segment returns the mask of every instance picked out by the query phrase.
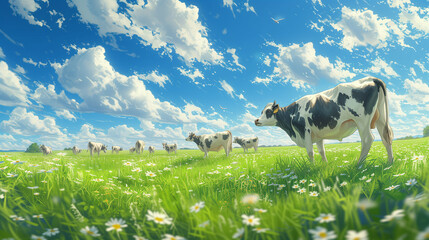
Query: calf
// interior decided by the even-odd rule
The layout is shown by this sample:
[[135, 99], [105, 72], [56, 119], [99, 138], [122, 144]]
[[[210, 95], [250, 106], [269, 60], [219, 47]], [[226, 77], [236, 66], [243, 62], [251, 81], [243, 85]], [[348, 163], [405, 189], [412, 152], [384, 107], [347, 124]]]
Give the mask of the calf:
[[248, 151], [248, 149], [253, 147], [255, 151], [256, 152], [258, 148], [258, 141], [259, 143], [258, 137], [248, 138], [235, 137], [233, 143], [236, 143], [240, 145], [244, 150], [244, 152]]
[[99, 157], [100, 151], [104, 151], [105, 154], [107, 150], [107, 146], [101, 143], [91, 142], [89, 142], [88, 145], [88, 149], [90, 152], [91, 157], [93, 154], [93, 152], [97, 152]]
[[259, 118], [255, 120], [255, 126], [278, 126], [284, 130], [298, 146], [305, 147], [311, 162], [314, 160], [312, 143], [316, 143], [318, 150], [324, 161], [327, 161], [323, 143], [323, 139], [335, 139], [340, 140], [354, 133], [357, 129], [361, 139], [361, 153], [358, 161], [358, 165], [362, 164], [367, 156], [374, 139], [370, 129], [377, 128], [387, 152], [389, 162], [393, 164], [393, 154], [392, 147], [393, 133], [388, 121], [388, 107], [386, 86], [384, 82], [379, 79], [372, 77], [367, 77], [353, 82], [340, 84], [334, 88], [322, 92], [317, 94], [305, 96], [286, 107], [280, 107], [276, 102], [267, 104]]
[[76, 155], [82, 151], [76, 146], [73, 146], [72, 150], [74, 155]]
[[174, 151], [176, 155], [177, 153], [177, 144], [172, 144], [162, 143], [163, 147], [163, 150], [164, 148], [167, 152], [169, 154]]
[[118, 155], [119, 151], [122, 151], [122, 148], [118, 146], [112, 146], [112, 155], [115, 151]]
[[41, 145], [40, 148], [43, 154], [43, 155], [47, 155], [52, 153], [52, 148], [44, 145]]
[[153, 154], [155, 150], [155, 147], [153, 146], [149, 146], [148, 148], [149, 154]]
[[135, 150], [137, 154], [139, 154], [143, 152], [145, 146], [145, 142], [141, 140], [138, 140], [135, 145]]
[[223, 148], [225, 150], [226, 156], [229, 156], [229, 154], [232, 150], [232, 135], [230, 131], [223, 131], [225, 132], [220, 132], [212, 134], [196, 135], [195, 134], [191, 132], [186, 140], [187, 141], [195, 142], [200, 150], [204, 152], [205, 153], [204, 158], [208, 157], [208, 152], [211, 151], [215, 151], [217, 152]]
[[135, 152], [135, 147], [131, 147], [129, 150], [130, 154], [131, 153]]

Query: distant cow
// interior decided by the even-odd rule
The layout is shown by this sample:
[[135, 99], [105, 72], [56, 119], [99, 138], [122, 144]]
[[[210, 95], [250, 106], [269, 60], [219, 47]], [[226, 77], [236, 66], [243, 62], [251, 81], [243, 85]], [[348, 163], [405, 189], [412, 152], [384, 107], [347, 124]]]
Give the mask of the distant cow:
[[220, 132], [212, 134], [196, 135], [195, 134], [191, 132], [186, 140], [187, 141], [191, 141], [196, 143], [199, 149], [205, 153], [204, 158], [208, 157], [208, 152], [211, 151], [216, 151], [216, 152], [222, 149], [222, 147], [225, 151], [227, 157], [232, 150], [232, 135], [230, 131], [223, 131], [225, 132]]
[[169, 154], [174, 151], [176, 155], [177, 153], [177, 144], [172, 144], [162, 143], [163, 147], [163, 150], [164, 148], [167, 152]]
[[340, 140], [354, 133], [357, 129], [361, 139], [361, 153], [358, 162], [358, 166], [365, 160], [372, 144], [374, 137], [371, 132], [371, 129], [377, 128], [383, 143], [387, 151], [389, 162], [393, 164], [393, 154], [392, 147], [393, 133], [388, 121], [388, 107], [386, 86], [384, 82], [379, 79], [372, 77], [367, 77], [353, 82], [340, 84], [334, 88], [322, 92], [317, 94], [305, 96], [286, 107], [280, 107], [276, 102], [267, 104], [259, 118], [255, 120], [255, 126], [278, 126], [284, 130], [298, 146], [305, 147], [312, 163], [314, 159], [312, 143], [316, 143], [323, 160], [327, 162], [323, 142], [324, 139], [336, 139]]
[[137, 154], [139, 154], [143, 152], [145, 146], [145, 142], [141, 140], [138, 140], [135, 144], [135, 150]]
[[74, 155], [76, 155], [81, 152], [81, 148], [80, 150], [77, 146], [73, 146], [72, 150]]
[[135, 147], [131, 147], [129, 150], [130, 154], [131, 153], [135, 152]]
[[153, 154], [155, 151], [155, 147], [153, 146], [149, 146], [148, 148], [149, 154]]
[[120, 151], [124, 150], [120, 147], [118, 146], [112, 146], [112, 155], [114, 152], [119, 153], [119, 151]]
[[256, 152], [258, 148], [258, 141], [259, 143], [258, 137], [247, 138], [235, 137], [233, 141], [233, 143], [236, 143], [240, 145], [244, 150], [244, 152], [248, 151], [248, 149], [253, 147], [255, 151]]
[[93, 154], [93, 152], [97, 152], [99, 157], [100, 151], [104, 151], [105, 154], [107, 150], [107, 146], [101, 143], [91, 142], [89, 142], [88, 145], [88, 149], [90, 152], [91, 157]]
[[52, 153], [52, 148], [44, 145], [41, 145], [40, 148], [43, 154], [43, 155], [47, 155]]

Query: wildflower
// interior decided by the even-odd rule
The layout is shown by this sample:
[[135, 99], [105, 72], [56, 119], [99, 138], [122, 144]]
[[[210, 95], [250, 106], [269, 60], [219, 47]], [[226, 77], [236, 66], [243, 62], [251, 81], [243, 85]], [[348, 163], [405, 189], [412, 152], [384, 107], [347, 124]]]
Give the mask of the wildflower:
[[427, 227], [427, 228], [418, 234], [416, 240], [424, 240], [429, 238], [429, 227]]
[[46, 240], [46, 238], [42, 236], [32, 235], [31, 234], [31, 239], [34, 240]]
[[0, 199], [4, 199], [4, 194], [0, 194]]
[[166, 214], [158, 212], [153, 212], [149, 210], [148, 209], [148, 214], [146, 215], [149, 221], [154, 221], [155, 223], [165, 225], [163, 224], [169, 225], [171, 224], [173, 219], [169, 217]]
[[7, 166], [0, 168], [0, 170], [4, 170], [8, 168]]
[[137, 240], [148, 240], [145, 238], [140, 236], [134, 235], [133, 234], [134, 239]]
[[56, 154], [59, 156], [65, 156], [67, 154], [65, 153], [61, 152]]
[[146, 176], [153, 177], [157, 176], [156, 175], [156, 174], [150, 171], [147, 171], [146, 174]]
[[10, 178], [16, 177], [19, 175], [17, 174], [11, 173], [7, 173], [7, 177]]
[[206, 221], [198, 225], [200, 227], [205, 227], [209, 226], [210, 222], [209, 220]]
[[303, 179], [298, 182], [302, 184], [306, 183], [307, 180], [305, 179]]
[[325, 240], [334, 239], [338, 236], [333, 232], [335, 231], [329, 231], [328, 233], [327, 229], [318, 226], [316, 229], [310, 229], [309, 232], [311, 233], [314, 240]]
[[255, 208], [254, 211], [260, 213], [264, 213], [268, 211], [264, 209], [261, 209]]
[[417, 185], [417, 183], [416, 179], [409, 179], [405, 184], [405, 185], [410, 186], [414, 186], [416, 183]]
[[94, 226], [91, 227], [87, 226], [86, 227], [81, 229], [80, 232], [84, 234], [89, 235], [93, 237], [97, 237], [101, 235], [98, 233], [98, 229]]
[[47, 229], [47, 231], [42, 234], [42, 235], [50, 237], [53, 236], [57, 235], [60, 231], [59, 232], [58, 228], [54, 228], [52, 229]]
[[404, 210], [402, 209], [397, 210], [393, 211], [390, 215], [386, 215], [380, 222], [389, 222], [395, 219], [399, 219], [403, 217], [404, 217]]
[[315, 220], [319, 222], [320, 223], [326, 223], [330, 222], [335, 221], [335, 216], [329, 213], [328, 214], [322, 213], [315, 219]]
[[296, 184], [291, 187], [294, 189], [300, 188], [299, 187], [299, 185]]
[[199, 202], [197, 203], [193, 206], [190, 208], [190, 212], [197, 212], [195, 213], [199, 212], [203, 207], [204, 209], [205, 203], [203, 202]]
[[398, 187], [400, 186], [398, 185], [393, 185], [387, 188], [384, 189], [387, 190], [391, 191], [397, 188]]
[[139, 168], [134, 168], [134, 169], [130, 171], [134, 172], [139, 172], [143, 171]]
[[45, 180], [40, 181], [43, 183], [47, 183], [47, 181]]
[[329, 186], [325, 187], [324, 188], [324, 192], [326, 192], [331, 190], [331, 187]]
[[405, 175], [405, 173], [402, 173], [393, 175], [395, 177], [397, 177]]
[[347, 181], [346, 183], [345, 181], [341, 183], [340, 186], [341, 187], [346, 186], [347, 185]]
[[164, 234], [164, 238], [161, 240], [185, 240], [185, 238], [180, 236], [176, 236], [168, 234]]
[[31, 217], [39, 219], [43, 219], [43, 215], [41, 214], [37, 214], [39, 215], [34, 215]]
[[229, 172], [224, 175], [226, 176], [231, 176], [233, 175]]
[[38, 196], [41, 194], [39, 192], [35, 192], [34, 194], [33, 192], [33, 195]]
[[317, 191], [312, 191], [314, 192], [310, 192], [309, 196], [316, 197], [319, 195]]
[[126, 162], [122, 165], [127, 166], [131, 166], [133, 164], [130, 162]]
[[96, 178], [91, 180], [92, 181], [99, 182], [103, 182], [104, 180], [105, 179]]
[[18, 164], [22, 164], [26, 161], [22, 161], [18, 159], [18, 160], [13, 161], [10, 163], [15, 165]]
[[259, 227], [255, 228], [252, 230], [258, 233], [266, 232], [266, 231], [270, 229], [266, 228], [262, 228]]
[[150, 162], [145, 165], [149, 166], [156, 166], [156, 164], [151, 162]]
[[368, 183], [372, 181], [372, 180], [370, 177], [369, 179], [364, 182]]
[[415, 162], [418, 161], [422, 161], [424, 158], [424, 156], [422, 155], [418, 156], [413, 156], [412, 160]]
[[245, 204], [254, 204], [258, 202], [259, 200], [259, 195], [257, 194], [248, 194], [246, 195], [242, 198], [242, 202]]
[[54, 158], [51, 160], [55, 161], [59, 161], [61, 159], [57, 158]]
[[243, 214], [242, 216], [243, 220], [242, 222], [247, 225], [254, 226], [258, 225], [260, 224], [260, 220], [259, 218], [255, 218], [255, 216], [254, 215], [248, 216]]
[[111, 218], [105, 225], [109, 227], [105, 230], [107, 231], [116, 230], [118, 233], [118, 231], [122, 231], [122, 228], [128, 227], [126, 226], [128, 225], [124, 223], [126, 223], [123, 219]]
[[368, 199], [365, 199], [361, 200], [355, 205], [363, 211], [367, 209], [373, 208], [377, 206], [377, 204], [373, 201]]
[[349, 240], [368, 240], [368, 232], [365, 230], [359, 231], [359, 232], [352, 230], [348, 230], [350, 231], [347, 231], [346, 239]]
[[15, 215], [11, 215], [10, 218], [14, 221], [23, 221], [26, 220], [22, 217]]
[[311, 183], [307, 186], [314, 187], [316, 186], [316, 183]]
[[35, 186], [31, 187], [26, 187], [29, 189], [35, 189], [40, 188], [38, 186]]
[[237, 231], [233, 236], [232, 235], [233, 239], [240, 238], [243, 236], [245, 231], [244, 228], [237, 229]]
[[304, 188], [302, 188], [297, 191], [297, 192], [301, 194], [306, 192], [306, 189]]

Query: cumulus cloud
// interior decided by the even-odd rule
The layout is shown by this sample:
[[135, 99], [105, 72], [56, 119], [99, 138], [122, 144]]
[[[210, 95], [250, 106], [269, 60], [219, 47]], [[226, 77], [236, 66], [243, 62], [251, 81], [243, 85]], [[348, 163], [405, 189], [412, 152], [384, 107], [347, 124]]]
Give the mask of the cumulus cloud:
[[22, 81], [19, 76], [10, 70], [6, 62], [0, 60], [0, 105], [9, 106], [27, 106], [30, 102], [27, 97], [27, 95], [30, 90]]
[[35, 12], [41, 8], [40, 5], [33, 0], [9, 0], [10, 6], [13, 10], [14, 14], [19, 15], [24, 19], [26, 19], [30, 24], [39, 26], [42, 27], [47, 25], [44, 21], [37, 21], [33, 15], [34, 11]]
[[386, 78], [397, 77], [399, 76], [390, 65], [392, 64], [392, 62], [389, 64], [387, 63], [383, 60], [378, 57], [373, 62], [372, 60], [372, 65], [370, 69], [367, 71], [369, 72], [377, 74], [380, 74]]
[[394, 92], [387, 90], [388, 91], [387, 95], [388, 99], [389, 111], [396, 115], [404, 117], [405, 116], [406, 116], [405, 112], [402, 109], [401, 103], [405, 100], [406, 96], [404, 95], [399, 95]]
[[[88, 49], [79, 49], [78, 53], [67, 60], [62, 64], [56, 63], [52, 65], [58, 75], [58, 80], [66, 91], [78, 95], [83, 101], [76, 106], [76, 109], [82, 112], [95, 112], [118, 116], [130, 116], [145, 120], [163, 123], [176, 123], [203, 122], [217, 127], [228, 125], [222, 119], [212, 120], [200, 114], [189, 114], [183, 111], [179, 108], [166, 101], [161, 101], [155, 97], [152, 93], [136, 75], [126, 76], [115, 71], [108, 61], [105, 58], [105, 49], [100, 46]], [[44, 88], [39, 86], [40, 94], [43, 93], [50, 97], [56, 97], [52, 94], [53, 87]], [[62, 104], [72, 108], [73, 104]], [[39, 101], [41, 97], [33, 97]], [[48, 104], [45, 100], [42, 104]]]
[[404, 87], [407, 91], [408, 95], [406, 98], [406, 102], [409, 104], [416, 105], [421, 104], [425, 104], [429, 103], [429, 88], [428, 84], [424, 83], [421, 79], [417, 79], [413, 81], [408, 79], [406, 79], [404, 83]]
[[239, 58], [236, 54], [236, 49], [232, 48], [228, 48], [230, 49], [227, 49], [227, 53], [230, 53], [233, 59], [234, 64], [242, 69], [247, 69], [242, 65], [240, 64], [238, 60], [239, 60]]
[[123, 34], [131, 37], [136, 36], [141, 40], [142, 44], [151, 46], [155, 50], [160, 50], [168, 54], [174, 51], [188, 63], [196, 61], [208, 64], [218, 64], [222, 62], [222, 55], [213, 49], [207, 38], [207, 30], [199, 20], [198, 8], [193, 5], [188, 5], [178, 0], [159, 0], [139, 1], [135, 4], [125, 3], [125, 12], [120, 12], [119, 4], [114, 0], [96, 0], [92, 1], [78, 0], [71, 0], [79, 12], [81, 20], [86, 23], [97, 25], [100, 35], [104, 36], [108, 33]]
[[257, 14], [253, 6], [250, 6], [249, 1], [250, 0], [246, 0], [248, 1], [244, 3], [244, 5], [246, 9], [247, 12], [252, 12], [256, 14]]
[[223, 89], [224, 90], [233, 98], [234, 98], [234, 91], [233, 87], [224, 80], [220, 82]]
[[198, 78], [204, 79], [204, 75], [198, 70], [200, 69], [194, 69], [193, 73], [192, 70], [186, 70], [182, 68], [177, 68], [179, 71], [181, 75], [188, 77], [196, 84], [197, 84], [198, 86], [199, 82], [195, 80]]
[[6, 55], [4, 53], [2, 48], [0, 46], [0, 58], [4, 59], [5, 57], [6, 59]]
[[69, 120], [76, 120], [76, 117], [69, 111], [65, 109], [59, 111], [55, 111], [55, 114], [59, 117]]
[[44, 105], [50, 106], [55, 109], [61, 109], [66, 108], [70, 110], [75, 111], [79, 110], [79, 103], [74, 99], [69, 99], [66, 95], [64, 90], [61, 91], [58, 95], [55, 90], [55, 86], [51, 84], [49, 84], [47, 88], [43, 85], [39, 85], [37, 89], [34, 92], [31, 97], [38, 103]]
[[141, 74], [137, 75], [140, 79], [153, 82], [157, 84], [162, 87], [164, 87], [164, 85], [167, 81], [171, 81], [170, 80], [167, 75], [161, 74], [156, 70], [155, 70], [150, 73], [146, 74]]
[[290, 81], [295, 88], [307, 87], [308, 84], [315, 84], [320, 80], [327, 80], [333, 82], [341, 82], [354, 77], [355, 75], [344, 68], [348, 67], [341, 60], [337, 60], [332, 64], [328, 58], [317, 54], [311, 42], [302, 45], [294, 44], [286, 47], [269, 41], [268, 45], [276, 47], [279, 51], [274, 56], [274, 61], [275, 67], [272, 76], [269, 78], [255, 78], [254, 83], [261, 83], [268, 84], [273, 76], [283, 80], [286, 82]]

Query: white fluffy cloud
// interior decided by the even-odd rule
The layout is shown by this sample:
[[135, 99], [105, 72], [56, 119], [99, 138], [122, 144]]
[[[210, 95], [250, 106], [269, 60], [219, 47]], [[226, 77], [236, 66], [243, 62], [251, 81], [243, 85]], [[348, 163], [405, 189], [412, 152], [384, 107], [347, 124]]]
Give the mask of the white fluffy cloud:
[[55, 114], [59, 117], [69, 120], [76, 120], [76, 117], [69, 111], [65, 109], [59, 111], [55, 111]]
[[220, 82], [221, 84], [221, 86], [223, 89], [224, 90], [233, 98], [234, 98], [234, 91], [233, 87], [224, 80]]
[[386, 78], [397, 77], [399, 76], [390, 65], [393, 63], [388, 64], [383, 60], [378, 57], [373, 62], [372, 60], [372, 65], [370, 69], [367, 71], [369, 72], [377, 74], [380, 74]]
[[399, 95], [392, 91], [388, 90], [387, 97], [388, 97], [389, 111], [396, 115], [404, 117], [405, 116], [406, 116], [405, 112], [402, 109], [401, 103], [404, 101], [406, 96], [404, 95]]
[[236, 49], [232, 48], [228, 48], [230, 49], [227, 49], [227, 53], [230, 53], [233, 59], [234, 64], [242, 69], [247, 69], [242, 65], [240, 64], [238, 60], [239, 60], [239, 58], [236, 54]]
[[186, 70], [182, 68], [177, 68], [180, 72], [181, 75], [189, 77], [196, 85], [201, 84], [195, 79], [199, 78], [204, 79], [204, 75], [198, 70], [200, 69], [194, 69], [193, 73], [192, 70]]
[[155, 83], [162, 87], [164, 87], [164, 84], [170, 80], [167, 75], [161, 74], [157, 71], [155, 70], [150, 73], [146, 74], [139, 74], [138, 77], [143, 80], [150, 81]]
[[[275, 66], [273, 75], [285, 81], [290, 81], [294, 87], [298, 88], [307, 86], [307, 84], [314, 84], [321, 80], [327, 80], [333, 82], [340, 82], [354, 77], [356, 75], [348, 71], [345, 64], [340, 60], [336, 60], [334, 64], [326, 57], [317, 54], [311, 42], [302, 45], [295, 44], [285, 47], [280, 44], [276, 44], [272, 42], [268, 43], [268, 45], [276, 47], [278, 49], [278, 53], [274, 54], [274, 61]], [[255, 78], [254, 82], [258, 83], [258, 82], [266, 84], [270, 82], [270, 78]]]
[[23, 18], [27, 20], [30, 24], [40, 26], [46, 26], [46, 24], [44, 21], [40, 21], [36, 20], [34, 16], [32, 14], [41, 8], [40, 5], [33, 0], [9, 0], [10, 5], [14, 13], [15, 14], [19, 15]]
[[27, 93], [29, 92], [29, 88], [21, 81], [20, 77], [10, 70], [9, 69], [7, 63], [3, 61], [0, 61], [0, 105], [9, 106], [26, 106], [30, 103], [27, 97]]
[[39, 85], [32, 95], [32, 99], [33, 99], [40, 104], [46, 105], [50, 106], [55, 109], [61, 109], [66, 108], [73, 111], [77, 111], [79, 108], [79, 104], [76, 100], [72, 99], [69, 99], [66, 95], [64, 90], [62, 90], [60, 94], [57, 94], [55, 90], [55, 86], [51, 84], [49, 84], [47, 88], [42, 85]]
[[4, 58], [2, 59], [6, 58], [6, 55], [4, 53], [2, 48], [0, 46], [0, 58]]
[[425, 104], [429, 103], [429, 88], [428, 84], [424, 83], [421, 79], [417, 79], [414, 81], [407, 79], [406, 79], [404, 83], [404, 87], [407, 91], [408, 95], [406, 98], [406, 102], [409, 104], [416, 105], [421, 104]]
[[160, 49], [167, 53], [171, 53], [173, 50], [187, 62], [191, 63], [195, 61], [213, 64], [217, 64], [222, 62], [222, 55], [215, 51], [211, 46], [207, 37], [207, 29], [203, 26], [199, 20], [198, 8], [192, 4], [188, 6], [184, 3], [177, 0], [159, 0], [139, 1], [135, 4], [125, 3], [126, 8], [126, 12], [120, 12], [118, 3], [114, 0], [95, 0], [91, 1], [79, 0], [72, 0], [73, 4], [77, 7], [82, 21], [91, 24], [95, 24], [98, 28], [100, 35], [105, 35], [109, 33], [124, 34], [130, 37], [135, 36], [141, 39], [142, 44], [149, 45], [156, 50]]
[[146, 87], [139, 77], [134, 75], [130, 76], [126, 76], [116, 72], [110, 64], [105, 58], [105, 49], [100, 46], [88, 49], [79, 49], [78, 53], [69, 59], [63, 64], [57, 63], [53, 65], [58, 75], [58, 80], [66, 91], [78, 95], [83, 101], [76, 105], [77, 107], [73, 105], [74, 101], [70, 100], [71, 104], [60, 96], [56, 96], [54, 88], [49, 86], [48, 89], [39, 86], [35, 93], [34, 98], [41, 103], [50, 105], [47, 101], [41, 101], [42, 96], [48, 99], [56, 97], [62, 99], [66, 108], [68, 107], [73, 111], [78, 110], [82, 112], [95, 112], [119, 116], [131, 116], [144, 120], [162, 123], [178, 123], [203, 122], [218, 127], [223, 127], [228, 124], [221, 119], [211, 120], [200, 114], [191, 114], [184, 112], [179, 108], [166, 101], [163, 102], [156, 98]]

